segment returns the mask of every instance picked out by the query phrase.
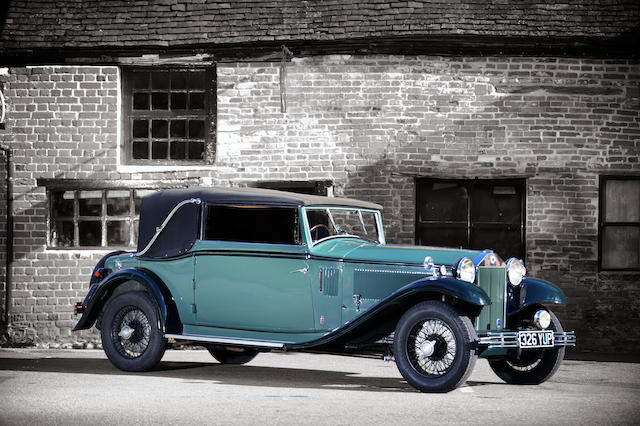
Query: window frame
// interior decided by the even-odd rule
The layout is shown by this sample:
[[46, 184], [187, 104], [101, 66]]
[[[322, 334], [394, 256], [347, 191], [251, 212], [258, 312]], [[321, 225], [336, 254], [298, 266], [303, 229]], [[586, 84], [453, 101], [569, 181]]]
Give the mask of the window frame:
[[636, 268], [604, 268], [603, 263], [604, 251], [603, 253], [604, 230], [606, 227], [625, 226], [635, 226], [640, 228], [640, 221], [626, 222], [608, 222], [605, 220], [606, 216], [606, 209], [605, 194], [607, 181], [614, 180], [636, 180], [640, 183], [640, 175], [599, 175], [598, 202], [598, 272], [640, 272], [640, 265]]
[[[185, 166], [194, 165], [210, 165], [214, 163], [216, 155], [217, 109], [217, 70], [215, 64], [206, 65], [185, 65], [121, 66], [121, 138], [120, 151], [122, 164], [129, 165], [181, 165]], [[206, 80], [204, 113], [200, 114], [175, 112], [174, 110], [143, 110], [137, 113], [133, 110], [133, 98], [132, 77], [136, 72], [173, 71], [204, 71]], [[150, 158], [144, 159], [133, 159], [132, 123], [135, 118], [148, 118], [151, 122], [155, 119], [167, 120], [174, 119], [190, 119], [197, 118], [204, 120], [204, 159], [154, 159]], [[169, 151], [171, 136], [167, 134], [168, 148]], [[171, 91], [168, 87], [167, 92], [170, 98]]]
[[[521, 252], [516, 257], [525, 260], [527, 254], [526, 241], [526, 209], [527, 187], [527, 179], [523, 177], [477, 179], [479, 178], [451, 178], [417, 177], [414, 182], [415, 199], [414, 239], [414, 243], [418, 245], [421, 226], [420, 225], [425, 222], [420, 222], [419, 199], [419, 190], [420, 182], [428, 181], [442, 183], [455, 183], [464, 187], [468, 190], [466, 217], [466, 236], [467, 244], [461, 247], [470, 249], [473, 229], [481, 229], [477, 226], [474, 226], [474, 223], [487, 227], [501, 225], [498, 223], [472, 221], [473, 199], [472, 195], [473, 187], [478, 184], [492, 184], [496, 186], [515, 186], [521, 188], [520, 211], [520, 230]], [[461, 224], [461, 221], [443, 221], [431, 221], [431, 225], [452, 223]], [[482, 247], [477, 250], [488, 249], [496, 249], [493, 247]]]
[[[47, 248], [51, 249], [60, 250], [135, 249], [136, 245], [136, 241], [135, 237], [137, 230], [135, 224], [139, 220], [139, 216], [135, 211], [135, 191], [148, 190], [148, 188], [123, 188], [119, 187], [107, 188], [89, 188], [81, 187], [71, 188], [59, 187], [61, 188], [52, 187], [47, 189], [48, 220], [47, 221]], [[79, 192], [101, 192], [101, 212], [99, 216], [81, 216], [79, 210]], [[79, 224], [82, 220], [100, 222], [101, 226], [101, 245], [80, 245], [80, 239]], [[127, 221], [129, 224], [129, 242], [125, 245], [108, 245], [107, 225], [110, 220], [113, 221]], [[127, 191], [129, 200], [129, 211], [127, 215], [108, 215], [108, 193], [111, 191]], [[55, 228], [55, 221], [61, 219], [71, 221], [74, 229], [73, 242], [72, 246], [59, 246], [54, 244], [54, 239], [52, 234]], [[54, 193], [63, 193], [65, 192], [73, 192], [73, 216], [55, 216], [53, 210]]]

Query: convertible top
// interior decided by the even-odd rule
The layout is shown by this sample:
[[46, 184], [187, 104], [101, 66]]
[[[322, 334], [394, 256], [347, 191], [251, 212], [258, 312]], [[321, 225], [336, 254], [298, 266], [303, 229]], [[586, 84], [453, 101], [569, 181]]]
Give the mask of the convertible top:
[[[174, 207], [181, 202], [193, 198], [199, 198], [203, 203], [214, 204], [227, 204], [260, 205], [293, 207], [302, 206], [338, 206], [355, 207], [381, 210], [383, 206], [373, 203], [343, 198], [319, 196], [256, 188], [207, 188], [170, 189], [161, 191], [147, 196], [142, 199], [140, 211], [139, 234], [137, 252], [142, 251], [153, 237], [156, 231]], [[144, 254], [143, 258], [164, 258], [179, 255], [189, 250], [197, 238], [200, 224], [200, 206], [193, 204], [186, 204], [178, 210], [150, 249]]]

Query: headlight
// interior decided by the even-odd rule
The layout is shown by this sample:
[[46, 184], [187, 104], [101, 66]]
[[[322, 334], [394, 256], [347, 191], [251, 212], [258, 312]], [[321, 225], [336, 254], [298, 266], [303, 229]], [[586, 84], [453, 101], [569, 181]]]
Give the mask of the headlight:
[[475, 265], [471, 259], [464, 257], [457, 262], [456, 269], [456, 276], [461, 280], [471, 283], [475, 282], [475, 278], [476, 272]]
[[551, 323], [551, 317], [548, 311], [544, 310], [538, 310], [534, 315], [534, 324], [540, 329], [547, 329]]
[[522, 261], [518, 259], [514, 258], [510, 258], [506, 264], [508, 280], [513, 286], [518, 286], [521, 282], [526, 273], [526, 270]]

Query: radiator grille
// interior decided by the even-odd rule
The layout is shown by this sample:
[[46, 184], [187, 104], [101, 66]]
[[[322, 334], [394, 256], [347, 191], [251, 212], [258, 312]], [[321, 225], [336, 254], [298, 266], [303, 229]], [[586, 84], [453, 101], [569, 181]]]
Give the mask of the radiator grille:
[[505, 325], [506, 295], [506, 267], [500, 267], [482, 266], [478, 268], [478, 281], [479, 285], [487, 294], [490, 297], [492, 304], [483, 308], [476, 322], [476, 330], [479, 332], [503, 330]]

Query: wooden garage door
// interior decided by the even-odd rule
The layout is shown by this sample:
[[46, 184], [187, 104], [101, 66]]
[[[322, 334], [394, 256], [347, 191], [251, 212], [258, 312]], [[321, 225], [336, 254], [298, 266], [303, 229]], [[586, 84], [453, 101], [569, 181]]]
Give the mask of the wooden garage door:
[[525, 179], [468, 180], [419, 178], [416, 182], [416, 244], [479, 249], [492, 249], [505, 259], [512, 257], [525, 258], [525, 224], [524, 220], [525, 202]]

